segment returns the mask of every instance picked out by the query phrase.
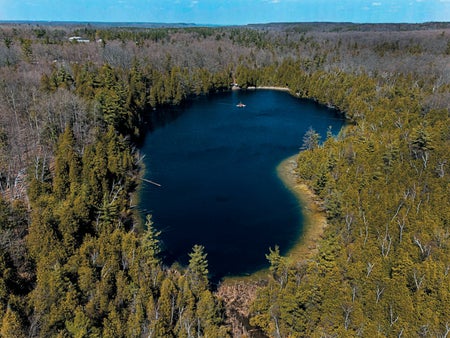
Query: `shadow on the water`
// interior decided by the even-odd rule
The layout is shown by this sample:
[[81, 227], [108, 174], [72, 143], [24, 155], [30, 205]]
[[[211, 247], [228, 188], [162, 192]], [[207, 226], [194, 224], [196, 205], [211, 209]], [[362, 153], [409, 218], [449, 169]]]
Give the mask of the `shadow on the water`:
[[176, 120], [183, 113], [183, 109], [186, 109], [187, 103], [182, 106], [164, 106], [157, 108], [155, 108], [147, 113], [145, 117], [146, 132], [151, 132], [172, 122]]

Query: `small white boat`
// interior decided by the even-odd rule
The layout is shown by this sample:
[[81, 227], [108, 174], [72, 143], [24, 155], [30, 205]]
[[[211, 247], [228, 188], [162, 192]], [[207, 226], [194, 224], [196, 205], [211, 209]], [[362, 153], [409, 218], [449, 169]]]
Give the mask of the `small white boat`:
[[241, 102], [237, 104], [236, 107], [241, 108], [245, 107], [246, 105]]

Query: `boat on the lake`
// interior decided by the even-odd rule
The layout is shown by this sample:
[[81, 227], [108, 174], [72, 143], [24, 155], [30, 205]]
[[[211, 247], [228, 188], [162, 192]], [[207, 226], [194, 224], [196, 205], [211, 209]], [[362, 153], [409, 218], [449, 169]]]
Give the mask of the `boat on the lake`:
[[246, 106], [244, 103], [240, 102], [236, 105], [238, 108], [242, 108]]

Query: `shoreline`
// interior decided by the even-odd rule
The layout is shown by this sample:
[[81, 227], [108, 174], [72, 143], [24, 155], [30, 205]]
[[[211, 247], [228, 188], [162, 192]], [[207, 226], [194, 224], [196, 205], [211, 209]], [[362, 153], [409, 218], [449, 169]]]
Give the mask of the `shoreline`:
[[283, 91], [290, 92], [290, 89], [287, 87], [268, 86], [257, 86], [256, 89], [271, 90]]
[[[321, 204], [320, 200], [306, 184], [298, 181], [298, 177], [296, 171], [298, 153], [285, 159], [278, 164], [276, 168], [277, 175], [287, 189], [293, 193], [299, 204], [303, 218], [302, 231], [289, 251], [283, 256], [290, 260], [305, 260], [310, 259], [318, 253], [319, 246], [319, 242], [322, 237], [327, 224], [326, 215]], [[264, 280], [269, 272], [268, 268], [253, 272], [247, 275], [229, 276], [224, 277], [220, 284], [230, 284], [242, 282], [252, 282]]]
[[301, 212], [303, 217], [303, 225], [301, 234], [292, 247], [285, 256], [289, 259], [302, 260], [309, 259], [318, 253], [319, 245], [318, 243], [323, 236], [324, 231], [327, 225], [326, 215], [321, 205], [320, 200], [310, 188], [305, 183], [299, 182], [296, 170], [298, 153], [284, 160], [277, 166], [276, 170], [278, 176], [285, 186], [288, 189], [294, 194], [298, 201], [301, 208]]
[[237, 90], [270, 90], [283, 91], [290, 92], [290, 90], [288, 87], [270, 86], [251, 86], [246, 88], [242, 88], [238, 86], [234, 86], [231, 89], [232, 91]]

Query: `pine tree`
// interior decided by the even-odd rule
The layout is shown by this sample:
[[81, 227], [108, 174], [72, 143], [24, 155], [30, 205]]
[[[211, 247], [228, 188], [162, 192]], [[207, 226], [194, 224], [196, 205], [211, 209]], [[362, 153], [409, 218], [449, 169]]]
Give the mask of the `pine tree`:
[[304, 150], [312, 150], [318, 148], [320, 139], [321, 138], [319, 134], [311, 127], [310, 127], [303, 137], [303, 143], [301, 149]]
[[77, 193], [79, 187], [80, 173], [81, 171], [80, 158], [75, 148], [75, 139], [71, 128], [67, 127], [64, 132], [60, 137], [58, 143], [58, 148], [56, 152], [55, 167], [55, 173], [53, 183], [53, 190], [56, 198], [62, 200], [70, 193], [74, 194]]
[[6, 338], [25, 338], [26, 336], [25, 332], [23, 329], [19, 315], [13, 310], [8, 306], [5, 314], [3, 317], [0, 332], [1, 337]]
[[204, 337], [224, 337], [224, 338], [229, 336], [226, 327], [222, 326], [223, 322], [219, 307], [212, 293], [208, 290], [204, 290], [200, 295], [197, 305], [197, 309], [196, 313], [197, 319], [197, 333], [200, 334], [202, 333]]
[[188, 274], [190, 278], [192, 286], [193, 293], [197, 296], [199, 296], [200, 292], [206, 289], [208, 284], [208, 266], [207, 255], [204, 251], [204, 247], [200, 245], [194, 245], [191, 253], [188, 254], [190, 258], [188, 268]]
[[149, 213], [146, 217], [145, 229], [144, 233], [141, 238], [141, 246], [142, 252], [145, 258], [145, 263], [154, 268], [154, 267], [160, 263], [160, 258], [158, 257], [161, 251], [160, 244], [159, 235], [160, 237], [161, 232], [156, 230], [153, 226], [152, 216]]

